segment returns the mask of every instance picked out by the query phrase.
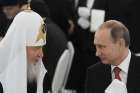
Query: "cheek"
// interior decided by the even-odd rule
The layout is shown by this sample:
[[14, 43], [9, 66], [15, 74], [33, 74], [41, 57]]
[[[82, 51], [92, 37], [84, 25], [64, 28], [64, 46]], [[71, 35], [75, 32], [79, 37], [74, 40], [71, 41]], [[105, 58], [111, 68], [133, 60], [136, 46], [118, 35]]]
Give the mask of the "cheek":
[[102, 54], [102, 56], [108, 59], [112, 59], [114, 57], [115, 53], [114, 49], [110, 48], [106, 48]]
[[30, 53], [30, 58], [34, 58], [35, 57], [35, 53], [33, 52]]
[[110, 55], [111, 59], [115, 59], [117, 56], [118, 58], [119, 52], [120, 51], [115, 48], [113, 48], [111, 49], [110, 50]]
[[30, 60], [34, 58], [34, 52], [31, 51], [27, 53], [28, 59]]
[[109, 48], [105, 48], [107, 49], [104, 49], [102, 53], [104, 54], [102, 55], [107, 55], [105, 56], [111, 55], [111, 51], [113, 51]]

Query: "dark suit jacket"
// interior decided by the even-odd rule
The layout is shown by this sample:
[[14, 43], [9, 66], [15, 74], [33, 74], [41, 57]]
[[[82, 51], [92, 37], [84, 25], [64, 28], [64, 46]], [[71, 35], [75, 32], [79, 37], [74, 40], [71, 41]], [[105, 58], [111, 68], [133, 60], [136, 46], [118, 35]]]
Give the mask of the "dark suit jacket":
[[[87, 73], [86, 88], [86, 92], [84, 93], [104, 93], [104, 91], [108, 86], [111, 82], [112, 81], [111, 74], [111, 66], [109, 65], [105, 65], [101, 63], [99, 63], [97, 64], [92, 66], [88, 69]], [[127, 83], [127, 87], [128, 93], [140, 93], [140, 57], [137, 57], [133, 55], [131, 57], [128, 73]]]
[[139, 30], [140, 14], [138, 11], [140, 7], [140, 4], [138, 0], [95, 0], [93, 7], [93, 8], [98, 9], [102, 9], [106, 11], [105, 18], [105, 20], [114, 19], [114, 20], [118, 20], [122, 22], [127, 26], [130, 31], [131, 41], [131, 50], [133, 50], [135, 52], [140, 52], [139, 34], [140, 34]]

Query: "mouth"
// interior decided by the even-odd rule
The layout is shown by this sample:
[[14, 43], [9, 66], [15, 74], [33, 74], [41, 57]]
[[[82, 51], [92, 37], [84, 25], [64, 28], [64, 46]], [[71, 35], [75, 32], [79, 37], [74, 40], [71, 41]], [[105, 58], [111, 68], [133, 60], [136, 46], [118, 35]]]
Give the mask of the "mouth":
[[103, 57], [98, 57], [102, 60], [105, 60], [105, 58]]
[[34, 61], [36, 64], [39, 60], [40, 59], [35, 59]]
[[102, 61], [103, 61], [107, 60], [103, 57], [100, 57], [101, 62]]

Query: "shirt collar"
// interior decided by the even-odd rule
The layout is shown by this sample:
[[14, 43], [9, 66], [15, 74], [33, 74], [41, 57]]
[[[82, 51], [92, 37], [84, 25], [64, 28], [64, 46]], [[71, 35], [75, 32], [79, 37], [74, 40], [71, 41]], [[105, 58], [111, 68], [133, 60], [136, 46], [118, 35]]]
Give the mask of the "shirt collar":
[[[121, 65], [120, 63], [117, 67], [119, 67], [123, 72], [128, 73], [128, 69], [131, 57], [131, 54], [130, 49], [127, 56], [121, 63]], [[112, 73], [114, 68], [117, 66], [115, 66], [111, 65], [111, 66], [112, 71], [111, 69]]]

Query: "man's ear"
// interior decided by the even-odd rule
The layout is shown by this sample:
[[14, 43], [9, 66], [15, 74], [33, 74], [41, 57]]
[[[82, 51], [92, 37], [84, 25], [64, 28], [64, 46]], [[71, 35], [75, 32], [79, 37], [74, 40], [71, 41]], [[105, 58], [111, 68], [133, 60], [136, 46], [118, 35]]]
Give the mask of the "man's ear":
[[121, 39], [118, 40], [119, 45], [121, 46], [125, 46], [125, 40], [121, 38]]

